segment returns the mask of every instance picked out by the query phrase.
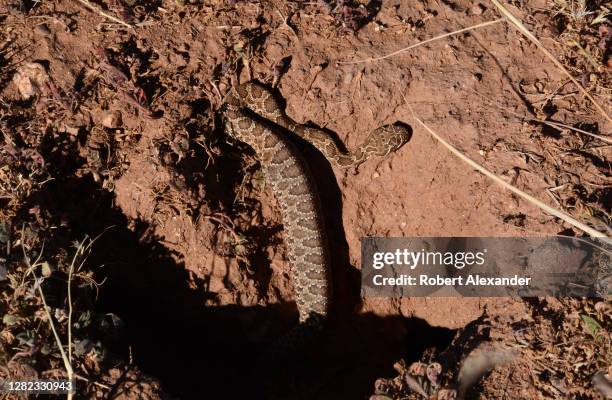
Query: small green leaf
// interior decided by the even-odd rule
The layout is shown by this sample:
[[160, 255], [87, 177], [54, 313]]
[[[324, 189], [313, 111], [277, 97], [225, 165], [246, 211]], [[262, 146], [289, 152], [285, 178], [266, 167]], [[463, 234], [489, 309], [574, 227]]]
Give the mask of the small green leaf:
[[80, 328], [89, 326], [91, 322], [91, 312], [90, 310], [86, 310], [79, 316], [78, 321], [74, 323], [74, 327], [76, 328]]
[[598, 339], [600, 338], [600, 333], [602, 329], [601, 325], [594, 319], [593, 318], [586, 315], [581, 314], [580, 316], [585, 325], [587, 331], [593, 338]]
[[5, 314], [3, 317], [2, 321], [6, 326], [10, 326], [14, 325], [18, 323], [18, 319], [16, 316], [9, 314]]
[[50, 277], [52, 273], [52, 269], [48, 262], [47, 263], [46, 261], [41, 264], [41, 272], [43, 277]]

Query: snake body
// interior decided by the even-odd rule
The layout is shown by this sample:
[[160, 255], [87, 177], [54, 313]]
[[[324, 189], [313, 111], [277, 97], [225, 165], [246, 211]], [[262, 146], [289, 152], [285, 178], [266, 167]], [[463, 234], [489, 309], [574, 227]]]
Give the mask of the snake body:
[[319, 323], [327, 314], [331, 296], [331, 270], [329, 248], [318, 193], [309, 167], [296, 146], [280, 127], [291, 131], [311, 143], [334, 165], [341, 167], [357, 166], [372, 156], [385, 156], [401, 147], [410, 137], [410, 130], [402, 124], [388, 125], [374, 130], [354, 152], [342, 152], [333, 139], [323, 130], [298, 124], [286, 115], [270, 91], [259, 83], [251, 82], [232, 88], [227, 98], [224, 116], [226, 130], [231, 136], [253, 148], [262, 166], [265, 178], [280, 206], [284, 229], [284, 239], [287, 245], [292, 277], [296, 293], [296, 300], [301, 324]]

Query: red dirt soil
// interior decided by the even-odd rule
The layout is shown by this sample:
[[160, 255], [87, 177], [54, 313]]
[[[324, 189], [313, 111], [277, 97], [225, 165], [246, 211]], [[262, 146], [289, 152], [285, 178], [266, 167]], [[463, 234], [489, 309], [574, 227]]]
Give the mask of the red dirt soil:
[[[313, 149], [304, 147], [319, 184], [334, 253], [335, 315], [319, 346], [322, 352], [308, 356], [314, 367], [300, 366], [286, 374], [304, 378], [293, 385], [306, 398], [354, 398], [373, 391], [375, 378], [391, 372], [392, 362], [406, 356], [420, 326], [448, 344], [453, 332], [434, 328], [461, 329], [485, 313], [496, 318], [520, 320], [530, 311], [522, 299], [449, 298], [359, 299], [360, 238], [367, 236], [537, 236], [582, 232], [515, 196], [459, 160], [416, 123], [418, 117], [472, 159], [519, 188], [604, 232], [610, 209], [610, 147], [574, 132], [549, 128], [533, 120], [551, 120], [605, 134], [612, 128], [543, 53], [506, 21], [423, 45], [383, 60], [346, 64], [385, 54], [444, 33], [500, 18], [492, 4], [466, 1], [383, 1], [379, 12], [356, 33], [344, 32], [320, 3], [279, 2], [214, 1], [181, 3], [167, 0], [146, 3], [95, 2], [95, 6], [136, 26], [129, 30], [74, 1], [61, 0], [35, 6], [28, 14], [6, 0], [1, 0], [3, 34], [21, 48], [19, 65], [41, 62], [55, 89], [40, 90], [33, 105], [56, 139], [75, 142], [83, 163], [77, 172], [111, 195], [113, 209], [123, 216], [126, 228], [145, 238], [152, 238], [184, 272], [186, 292], [200, 294], [198, 307], [223, 310], [239, 306], [235, 324], [252, 343], [268, 342], [295, 323], [296, 314], [280, 215], [274, 198], [262, 179], [252, 152], [226, 138], [217, 113], [233, 76], [273, 83], [286, 103], [286, 113], [298, 122], [310, 122], [335, 132], [348, 149], [356, 147], [374, 128], [400, 120], [413, 128], [413, 139], [394, 155], [364, 163], [356, 173], [332, 169]], [[556, 54], [562, 53], [545, 1], [539, 0], [508, 6]], [[142, 279], [143, 272], [126, 266], [110, 274], [126, 288]], [[7, 82], [0, 96], [9, 101], [22, 101], [17, 82]], [[588, 87], [605, 109], [610, 109], [609, 88]], [[214, 342], [189, 343], [189, 346], [217, 346]], [[257, 313], [258, 309], [272, 307], [273, 313]], [[192, 368], [211, 368], [196, 362]]]

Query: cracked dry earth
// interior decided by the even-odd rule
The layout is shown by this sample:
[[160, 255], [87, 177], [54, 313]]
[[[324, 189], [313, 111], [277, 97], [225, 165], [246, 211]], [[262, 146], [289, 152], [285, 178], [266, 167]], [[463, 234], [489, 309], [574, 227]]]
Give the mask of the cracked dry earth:
[[[318, 2], [242, 1], [211, 1], [95, 2], [97, 6], [135, 26], [130, 30], [70, 0], [30, 4], [1, 0], [2, 37], [19, 49], [16, 67], [33, 62], [40, 74], [29, 100], [16, 80], [2, 80], [2, 100], [37, 111], [30, 129], [51, 144], [67, 143], [75, 152], [60, 155], [61, 174], [50, 187], [49, 207], [77, 232], [94, 236], [113, 225], [101, 239], [92, 259], [105, 267], [97, 272], [107, 279], [99, 307], [116, 312], [127, 323], [127, 336], [115, 344], [112, 350], [131, 358], [148, 374], [160, 379], [164, 388], [182, 398], [196, 398], [196, 393], [239, 395], [250, 391], [242, 385], [261, 346], [293, 327], [298, 318], [279, 208], [252, 150], [227, 136], [218, 112], [235, 76], [276, 85], [289, 117], [300, 123], [311, 122], [334, 133], [348, 149], [354, 149], [377, 127], [401, 121], [413, 128], [412, 139], [399, 151], [363, 164], [355, 172], [333, 167], [314, 148], [298, 140], [297, 144], [310, 166], [320, 194], [330, 242], [335, 305], [327, 329], [300, 363], [266, 377], [309, 398], [353, 398], [373, 392], [375, 378], [392, 375], [392, 364], [402, 358], [418, 359], [425, 348], [448, 345], [455, 332], [484, 314], [514, 321], [522, 318], [531, 306], [518, 299], [446, 298], [361, 299], [359, 293], [360, 238], [366, 236], [520, 236], [581, 233], [514, 196], [454, 157], [414, 122], [414, 114], [480, 164], [542, 200], [605, 232], [610, 210], [610, 148], [566, 130], [548, 128], [534, 120], [548, 119], [606, 135], [611, 127], [534, 45], [505, 23], [446, 38], [379, 61], [346, 63], [379, 56], [443, 33], [499, 18], [494, 6], [466, 1], [378, 1], [355, 33]], [[552, 52], [561, 52], [546, 10], [551, 4], [538, 0], [508, 8], [530, 25]], [[594, 84], [589, 89], [606, 108], [610, 106], [610, 90]]]

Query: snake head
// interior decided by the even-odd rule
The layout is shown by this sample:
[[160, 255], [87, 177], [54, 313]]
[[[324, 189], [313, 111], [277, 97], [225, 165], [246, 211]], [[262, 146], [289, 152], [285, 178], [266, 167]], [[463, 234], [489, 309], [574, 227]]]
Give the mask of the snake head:
[[409, 141], [412, 135], [412, 130], [410, 126], [400, 122], [395, 122], [397, 123], [383, 126], [373, 131], [366, 140], [362, 148], [363, 151], [367, 153], [379, 156], [385, 156], [392, 152], [396, 151], [407, 142]]

